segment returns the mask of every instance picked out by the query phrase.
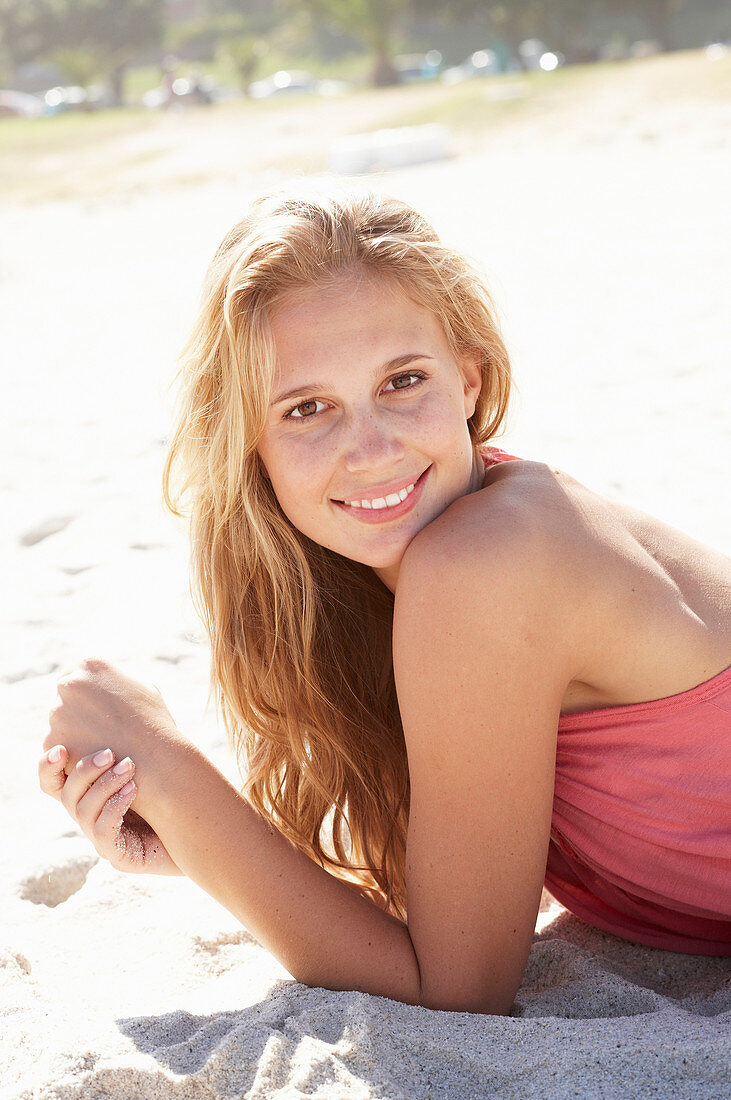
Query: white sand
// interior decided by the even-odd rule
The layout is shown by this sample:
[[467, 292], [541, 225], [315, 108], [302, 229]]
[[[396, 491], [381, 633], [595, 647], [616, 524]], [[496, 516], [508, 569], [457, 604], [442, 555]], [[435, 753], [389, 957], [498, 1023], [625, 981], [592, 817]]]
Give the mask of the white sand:
[[[5, 1100], [267, 1097], [400, 1098], [728, 1097], [731, 1007], [729, 962], [640, 948], [598, 932], [555, 906], [542, 916], [512, 1019], [432, 1012], [356, 993], [333, 993], [299, 986], [214, 902], [188, 881], [118, 875], [100, 860], [61, 808], [37, 790], [35, 769], [58, 674], [86, 655], [101, 654], [160, 688], [180, 725], [233, 778], [236, 773], [213, 714], [204, 712], [208, 662], [187, 593], [185, 532], [161, 513], [159, 482], [167, 415], [164, 392], [208, 256], [260, 181], [242, 178], [106, 201], [3, 209], [0, 272], [4, 427], [0, 468], [2, 605], [6, 610], [0, 669], [2, 708], [0, 947], [0, 1096]], [[604, 128], [597, 117], [570, 135], [499, 136], [469, 156], [384, 177], [383, 186], [427, 211], [441, 231], [483, 259], [508, 322], [521, 392], [505, 447], [558, 463], [600, 491], [631, 501], [728, 550], [729, 376], [727, 152], [719, 139], [718, 112], [690, 102], [684, 114], [632, 117], [623, 130]]]

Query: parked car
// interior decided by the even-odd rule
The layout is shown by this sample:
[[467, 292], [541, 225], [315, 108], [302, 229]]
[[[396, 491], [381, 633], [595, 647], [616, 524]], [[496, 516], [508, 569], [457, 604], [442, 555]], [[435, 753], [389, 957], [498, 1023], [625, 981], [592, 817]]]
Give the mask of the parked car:
[[518, 49], [522, 63], [525, 69], [534, 70], [552, 71], [564, 64], [565, 58], [561, 51], [550, 50], [545, 43], [538, 39], [527, 39], [520, 43]]
[[439, 75], [443, 59], [441, 52], [437, 50], [431, 50], [424, 54], [416, 54], [400, 55], [394, 58], [393, 64], [400, 83], [412, 83], [435, 80]]
[[352, 82], [334, 79], [324, 79], [317, 82], [316, 92], [320, 96], [330, 98], [341, 96], [346, 94], [352, 90], [353, 86]]
[[256, 99], [301, 93], [312, 93], [316, 91], [318, 83], [314, 77], [308, 72], [300, 70], [280, 70], [268, 77], [251, 83], [248, 88], [248, 95]]
[[16, 117], [25, 118], [37, 118], [47, 113], [47, 107], [42, 98], [25, 93], [8, 89], [9, 90], [0, 90], [0, 118]]
[[109, 87], [100, 83], [86, 87], [58, 85], [50, 88], [43, 94], [47, 113], [54, 114], [72, 111], [89, 111], [101, 109], [112, 105]]
[[725, 58], [730, 48], [729, 43], [720, 41], [714, 41], [709, 43], [705, 47], [705, 56], [710, 60], [720, 60]]
[[142, 99], [143, 106], [149, 109], [166, 108], [175, 106], [206, 105], [225, 97], [227, 90], [220, 89], [210, 77], [177, 77], [170, 82], [164, 83], [143, 94]]
[[629, 48], [629, 57], [633, 59], [641, 59], [651, 57], [663, 52], [662, 44], [658, 41], [653, 39], [644, 39], [634, 41]]
[[455, 84], [475, 77], [495, 74], [500, 71], [497, 55], [492, 49], [481, 49], [474, 52], [461, 64], [444, 69], [441, 74], [441, 80], [448, 84]]
[[80, 86], [58, 86], [48, 89], [43, 98], [50, 112], [55, 113], [85, 109], [90, 106], [89, 99], [86, 89]]

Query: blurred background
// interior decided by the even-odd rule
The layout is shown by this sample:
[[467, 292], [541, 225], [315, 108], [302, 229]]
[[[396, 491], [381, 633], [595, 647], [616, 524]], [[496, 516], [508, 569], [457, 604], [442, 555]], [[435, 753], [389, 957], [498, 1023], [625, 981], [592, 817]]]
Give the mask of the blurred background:
[[727, 470], [731, 464], [729, 342], [731, 8], [722, 0], [510, 0], [501, 3], [428, 0], [0, 0], [0, 378], [3, 388], [0, 446], [0, 605], [8, 610], [0, 672], [33, 740], [53, 697], [53, 673], [96, 651], [202, 706], [207, 669], [188, 595], [186, 530], [161, 511], [160, 483], [177, 357], [194, 313], [204, 270], [219, 241], [257, 193], [300, 176], [354, 176], [413, 204], [484, 269], [502, 317], [518, 383], [505, 449], [557, 464], [599, 491], [637, 505], [721, 548], [729, 546]]
[[142, 106], [152, 109], [305, 93], [340, 96], [356, 88], [436, 81], [451, 85], [477, 77], [515, 71], [553, 71], [561, 66], [646, 57], [663, 51], [722, 44], [731, 33], [731, 16], [725, 0], [506, 0], [502, 3], [473, 0], [301, 0], [0, 0], [0, 112], [30, 117], [69, 111]]

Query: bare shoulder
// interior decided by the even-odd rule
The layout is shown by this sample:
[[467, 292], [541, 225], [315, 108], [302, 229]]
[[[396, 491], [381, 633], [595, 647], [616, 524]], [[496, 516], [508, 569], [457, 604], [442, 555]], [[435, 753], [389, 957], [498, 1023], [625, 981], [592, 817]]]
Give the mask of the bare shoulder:
[[473, 633], [502, 620], [506, 629], [517, 629], [521, 621], [531, 623], [531, 630], [561, 661], [568, 678], [561, 711], [565, 712], [662, 698], [692, 688], [725, 668], [731, 658], [729, 559], [650, 515], [600, 496], [566, 473], [543, 463], [509, 462], [489, 470], [484, 489], [458, 500], [415, 538], [404, 557], [397, 592], [397, 625], [407, 633], [427, 627], [431, 615], [426, 600], [438, 608], [448, 601], [467, 625], [474, 609]]
[[489, 469], [484, 488], [455, 502], [413, 540], [405, 555], [399, 582], [404, 588], [415, 575], [437, 570], [446, 575], [472, 574], [474, 584], [485, 578], [493, 585], [502, 569], [505, 579], [518, 572], [524, 584], [540, 577], [543, 600], [559, 599], [567, 610], [575, 603], [580, 614], [604, 616], [609, 606], [628, 598], [624, 609], [644, 615], [650, 602], [668, 612], [673, 602], [685, 604], [697, 617], [716, 626], [728, 616], [731, 561], [722, 554], [648, 514], [601, 496], [561, 469], [542, 463], [516, 460]]
[[413, 544], [423, 543], [432, 550], [443, 548], [454, 552], [461, 548], [479, 553], [482, 538], [516, 549], [519, 542], [530, 548], [569, 546], [574, 541], [584, 542], [590, 530], [586, 523], [586, 514], [592, 494], [585, 486], [563, 471], [543, 463], [526, 461], [501, 464], [487, 471], [484, 487], [477, 492], [459, 499], [418, 535]]
[[506, 677], [521, 664], [542, 664], [546, 677], [546, 696], [561, 699], [567, 686], [577, 674], [594, 617], [601, 542], [585, 516], [589, 504], [582, 500], [582, 486], [564, 473], [540, 463], [514, 462], [490, 471], [484, 488], [455, 502], [412, 541], [402, 562], [396, 593], [394, 621], [394, 660], [397, 669], [410, 665], [416, 636], [428, 636], [439, 646], [447, 637], [459, 639], [464, 652], [476, 647], [495, 670], [504, 665]]
[[402, 563], [397, 594], [402, 603], [409, 592], [439, 577], [439, 589], [463, 589], [466, 584], [473, 595], [483, 591], [496, 597], [496, 586], [507, 587], [530, 602], [535, 615], [560, 607], [565, 616], [574, 604], [581, 606], [588, 590], [594, 589], [606, 549], [593, 514], [597, 507], [593, 494], [568, 474], [542, 463], [523, 461], [506, 463], [489, 470], [484, 488], [455, 502], [412, 541]]

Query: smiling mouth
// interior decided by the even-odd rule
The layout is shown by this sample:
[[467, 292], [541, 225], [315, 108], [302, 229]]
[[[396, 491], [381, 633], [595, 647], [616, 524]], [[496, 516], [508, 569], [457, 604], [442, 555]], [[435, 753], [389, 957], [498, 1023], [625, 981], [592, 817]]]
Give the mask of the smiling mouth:
[[365, 499], [347, 499], [334, 501], [337, 505], [360, 518], [374, 519], [379, 518], [384, 519], [401, 514], [409, 509], [419, 495], [419, 490], [431, 466], [430, 466], [413, 482], [405, 485], [398, 490], [385, 496]]
[[380, 510], [395, 507], [414, 491], [416, 482], [414, 482], [401, 489], [397, 492], [390, 494], [385, 497], [357, 500], [344, 500], [340, 502], [345, 505], [359, 508]]

